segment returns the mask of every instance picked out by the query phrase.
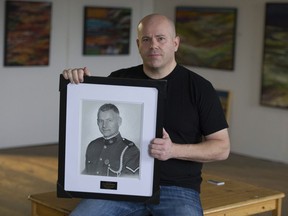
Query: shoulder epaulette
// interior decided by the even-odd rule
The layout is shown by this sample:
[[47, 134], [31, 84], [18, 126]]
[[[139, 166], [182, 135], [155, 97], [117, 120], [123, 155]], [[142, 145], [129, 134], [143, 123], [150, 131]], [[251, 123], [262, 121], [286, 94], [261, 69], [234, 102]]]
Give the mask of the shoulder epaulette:
[[130, 147], [134, 146], [135, 144], [131, 141], [127, 139], [124, 138], [122, 139], [125, 144]]

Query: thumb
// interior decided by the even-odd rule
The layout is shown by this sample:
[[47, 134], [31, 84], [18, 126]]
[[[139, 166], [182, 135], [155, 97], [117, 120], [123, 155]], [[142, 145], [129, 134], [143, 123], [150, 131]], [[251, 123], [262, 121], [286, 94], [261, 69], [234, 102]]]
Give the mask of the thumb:
[[163, 139], [169, 138], [169, 135], [165, 129], [163, 127]]

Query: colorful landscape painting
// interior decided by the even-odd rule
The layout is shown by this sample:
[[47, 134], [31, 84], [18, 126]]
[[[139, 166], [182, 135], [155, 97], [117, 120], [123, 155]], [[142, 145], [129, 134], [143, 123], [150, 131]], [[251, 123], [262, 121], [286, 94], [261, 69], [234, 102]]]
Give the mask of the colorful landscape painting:
[[178, 63], [185, 65], [189, 65], [199, 67], [211, 68], [227, 70], [234, 70], [234, 57], [235, 35], [237, 12], [236, 8], [221, 8], [187, 7], [181, 6], [183, 7], [176, 7], [176, 30], [181, 40], [180, 46], [176, 55]]
[[48, 65], [49, 63], [50, 38], [51, 16], [51, 2], [37, 2], [15, 1], [6, 1], [5, 45], [4, 60], [4, 66], [29, 66]]
[[230, 113], [231, 94], [230, 91], [222, 90], [216, 90], [217, 93], [221, 103], [225, 116], [228, 122], [229, 119]]
[[277, 107], [282, 108], [288, 108], [288, 21], [288, 3], [267, 3], [266, 6], [265, 34], [264, 41], [264, 49], [263, 62], [262, 77], [261, 100], [262, 105]]
[[113, 8], [91, 7], [85, 7], [84, 32], [84, 36], [83, 55], [114, 55], [129, 54], [130, 46], [130, 39], [131, 17], [131, 8]]

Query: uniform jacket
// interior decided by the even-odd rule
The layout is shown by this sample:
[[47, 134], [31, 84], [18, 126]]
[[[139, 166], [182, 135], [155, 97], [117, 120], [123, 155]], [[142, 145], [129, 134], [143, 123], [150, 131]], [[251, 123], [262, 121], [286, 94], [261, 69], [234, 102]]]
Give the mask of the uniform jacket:
[[139, 173], [139, 161], [140, 153], [138, 147], [132, 142], [122, 137], [120, 133], [118, 135], [110, 139], [105, 139], [104, 137], [98, 138], [92, 141], [88, 146], [86, 152], [86, 158], [84, 174], [98, 175], [103, 176], [113, 176], [138, 175]]

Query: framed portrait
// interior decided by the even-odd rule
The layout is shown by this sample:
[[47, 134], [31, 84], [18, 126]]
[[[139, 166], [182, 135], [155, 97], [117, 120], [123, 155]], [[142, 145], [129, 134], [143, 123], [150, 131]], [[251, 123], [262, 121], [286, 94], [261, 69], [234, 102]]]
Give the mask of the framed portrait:
[[131, 23], [132, 9], [130, 8], [99, 7], [84, 7], [84, 29], [83, 52], [84, 55], [128, 55], [130, 50], [130, 41]]
[[217, 89], [216, 91], [221, 103], [225, 116], [227, 121], [229, 121], [230, 114], [231, 98], [231, 92], [226, 90], [221, 90]]
[[59, 151], [57, 195], [60, 197], [99, 198], [104, 199], [138, 201], [145, 201], [149, 200], [156, 204], [159, 200], [159, 162], [150, 156], [148, 150], [148, 145], [153, 138], [162, 137], [163, 119], [163, 104], [166, 92], [166, 81], [144, 80], [101, 77], [86, 77], [83, 83], [75, 85], [64, 79], [61, 74], [60, 79], [60, 107], [59, 130]]
[[52, 2], [7, 1], [6, 2], [5, 39], [4, 66], [44, 66], [49, 64], [50, 42], [51, 14]]
[[288, 109], [288, 66], [287, 62], [288, 44], [288, 26], [287, 22], [288, 18], [288, 3], [266, 3], [266, 11], [264, 37], [264, 51], [263, 56], [262, 71], [261, 92], [260, 101], [261, 105], [280, 108]]
[[180, 6], [176, 8], [176, 32], [180, 37], [181, 43], [176, 54], [177, 61], [182, 64], [191, 66], [209, 68], [225, 70], [229, 71], [234, 69], [235, 35], [236, 30], [237, 8], [195, 7]]

